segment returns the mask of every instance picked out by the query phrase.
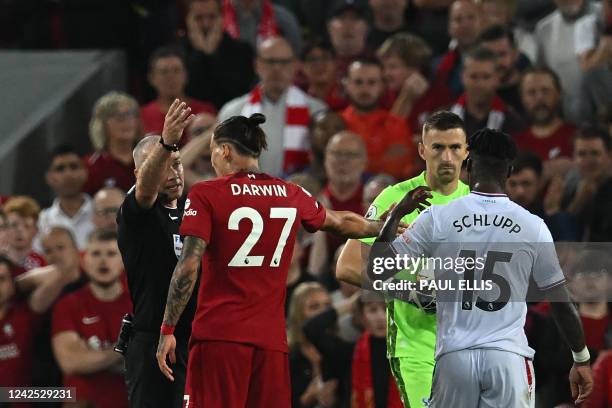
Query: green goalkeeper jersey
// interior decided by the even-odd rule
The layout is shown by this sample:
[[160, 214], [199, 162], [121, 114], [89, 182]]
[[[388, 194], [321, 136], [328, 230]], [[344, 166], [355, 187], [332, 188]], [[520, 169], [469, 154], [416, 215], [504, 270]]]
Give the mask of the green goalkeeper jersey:
[[[389, 300], [387, 304], [387, 317], [388, 321], [387, 334], [387, 353], [390, 358], [399, 357], [409, 357], [416, 360], [433, 361], [436, 338], [436, 314], [428, 314], [411, 304], [397, 300]], [[425, 171], [418, 176], [400, 183], [388, 187], [379, 194], [368, 210], [366, 217], [372, 219], [378, 219], [392, 204], [400, 201], [406, 193], [420, 186], [427, 186]], [[441, 205], [446, 204], [455, 199], [469, 194], [469, 187], [460, 181], [457, 188], [451, 195], [445, 195], [432, 191], [432, 198], [428, 201], [433, 205]], [[402, 218], [402, 222], [412, 223], [419, 213], [415, 211]], [[367, 238], [360, 241], [370, 245], [374, 242], [375, 238]]]

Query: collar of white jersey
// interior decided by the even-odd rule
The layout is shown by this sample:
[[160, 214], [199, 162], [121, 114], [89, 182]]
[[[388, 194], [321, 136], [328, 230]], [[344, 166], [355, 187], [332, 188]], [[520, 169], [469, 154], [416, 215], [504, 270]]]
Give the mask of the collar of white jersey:
[[488, 198], [489, 199], [493, 198], [494, 199], [502, 199], [507, 200], [509, 199], [507, 195], [503, 193], [487, 193], [475, 191], [471, 191], [470, 194], [476, 196], [476, 198], [484, 199]]

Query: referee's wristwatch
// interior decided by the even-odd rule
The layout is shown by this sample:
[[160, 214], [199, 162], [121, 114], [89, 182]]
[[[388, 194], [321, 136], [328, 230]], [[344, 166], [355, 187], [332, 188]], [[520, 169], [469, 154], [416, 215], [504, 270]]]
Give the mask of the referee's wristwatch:
[[163, 146], [163, 148], [171, 152], [175, 152], [179, 151], [179, 147], [178, 144], [166, 144], [164, 141], [163, 137], [160, 137], [159, 143]]

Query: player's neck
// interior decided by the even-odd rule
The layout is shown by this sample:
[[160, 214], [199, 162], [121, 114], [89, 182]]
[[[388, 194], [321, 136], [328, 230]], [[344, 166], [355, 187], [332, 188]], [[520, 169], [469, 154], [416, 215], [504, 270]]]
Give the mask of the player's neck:
[[470, 187], [470, 191], [477, 192], [489, 194], [505, 194], [505, 189], [499, 183], [490, 181], [476, 181]]
[[589, 318], [598, 319], [602, 318], [608, 315], [608, 304], [604, 300], [599, 302], [584, 302], [579, 304], [579, 312], [581, 316]]
[[446, 196], [453, 194], [457, 190], [459, 180], [457, 178], [449, 183], [441, 183], [441, 181], [433, 176], [431, 172], [426, 172], [425, 177], [427, 184], [432, 190]]
[[118, 298], [123, 292], [123, 288], [120, 280], [119, 279], [109, 286], [102, 286], [92, 282], [89, 284], [92, 292], [97, 299], [103, 301], [112, 301]]

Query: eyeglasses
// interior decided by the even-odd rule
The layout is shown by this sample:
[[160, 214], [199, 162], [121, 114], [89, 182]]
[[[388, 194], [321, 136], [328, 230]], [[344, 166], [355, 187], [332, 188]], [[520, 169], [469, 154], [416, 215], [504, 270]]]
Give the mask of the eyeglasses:
[[338, 159], [342, 159], [353, 160], [361, 158], [363, 156], [361, 153], [357, 152], [346, 151], [332, 150], [327, 150], [327, 154], [334, 158]]
[[102, 216], [106, 216], [115, 215], [118, 213], [119, 209], [118, 207], [109, 207], [105, 208], [100, 208], [95, 210], [96, 215]]
[[61, 173], [67, 170], [75, 171], [80, 169], [81, 165], [77, 163], [71, 163], [67, 164], [60, 164], [55, 166], [50, 169], [54, 172], [56, 172]]

